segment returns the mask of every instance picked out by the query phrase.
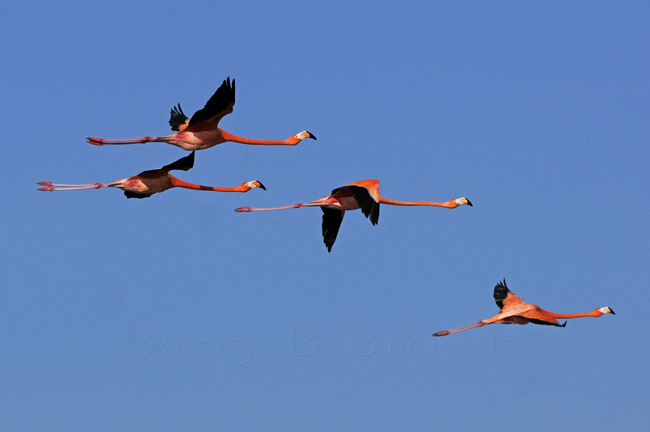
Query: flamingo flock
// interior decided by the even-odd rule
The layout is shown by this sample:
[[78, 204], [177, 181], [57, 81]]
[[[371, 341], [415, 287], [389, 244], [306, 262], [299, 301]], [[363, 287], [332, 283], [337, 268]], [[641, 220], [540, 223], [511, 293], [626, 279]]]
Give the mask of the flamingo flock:
[[[145, 136], [140, 138], [122, 139], [86, 138], [87, 142], [96, 146], [139, 144], [158, 142], [174, 145], [193, 153], [161, 168], [144, 171], [136, 175], [110, 183], [66, 184], [38, 181], [39, 191], [67, 191], [110, 187], [122, 190], [127, 198], [146, 198], [175, 187], [196, 190], [222, 192], [247, 192], [255, 188], [267, 189], [262, 183], [256, 180], [245, 182], [236, 187], [228, 188], [205, 186], [184, 182], [169, 173], [174, 170], [187, 171], [194, 167], [195, 151], [206, 149], [227, 142], [232, 142], [251, 145], [278, 145], [295, 146], [306, 138], [317, 140], [309, 131], [302, 131], [284, 140], [263, 140], [240, 137], [229, 133], [219, 127], [219, 123], [224, 116], [233, 112], [235, 101], [235, 81], [227, 77], [201, 110], [196, 111], [189, 119], [184, 113], [179, 103], [171, 109], [169, 124], [174, 134], [163, 136]], [[372, 225], [377, 225], [379, 218], [380, 204], [403, 206], [426, 206], [453, 209], [463, 205], [473, 206], [471, 202], [464, 197], [441, 202], [422, 201], [418, 202], [391, 200], [379, 195], [379, 180], [361, 180], [333, 189], [330, 195], [311, 202], [274, 207], [239, 207], [234, 210], [238, 213], [280, 210], [307, 207], [320, 207], [322, 211], [322, 235], [327, 251], [331, 252], [346, 212], [359, 209]], [[436, 332], [432, 336], [440, 337], [494, 323], [523, 325], [529, 323], [552, 326], [564, 327], [567, 323], [560, 324], [558, 320], [585, 317], [596, 317], [614, 313], [610, 307], [602, 307], [586, 313], [570, 314], [560, 314], [549, 312], [533, 304], [526, 303], [518, 296], [509, 290], [504, 279], [495, 286], [493, 295], [500, 312], [495, 316], [464, 327]]]

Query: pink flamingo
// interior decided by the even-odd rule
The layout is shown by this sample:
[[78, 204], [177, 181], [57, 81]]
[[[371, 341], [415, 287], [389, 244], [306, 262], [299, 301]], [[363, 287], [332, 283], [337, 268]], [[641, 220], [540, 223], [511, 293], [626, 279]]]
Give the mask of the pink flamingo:
[[331, 195], [309, 203], [301, 203], [280, 207], [262, 208], [240, 207], [234, 210], [239, 212], [266, 211], [318, 206], [323, 210], [322, 232], [325, 244], [329, 253], [335, 241], [346, 210], [361, 209], [364, 215], [371, 220], [372, 225], [376, 225], [378, 221], [380, 203], [393, 205], [408, 206], [432, 206], [448, 208], [455, 208], [464, 204], [472, 206], [471, 202], [466, 198], [459, 198], [442, 203], [434, 202], [409, 202], [392, 200], [381, 197], [379, 191], [379, 182], [375, 180], [361, 180], [333, 190]]
[[172, 170], [181, 170], [186, 171], [192, 168], [194, 164], [194, 151], [191, 154], [161, 168], [142, 172], [140, 174], [108, 184], [99, 183], [83, 184], [57, 184], [49, 182], [40, 182], [36, 184], [47, 186], [37, 190], [44, 191], [63, 191], [87, 189], [97, 189], [105, 187], [112, 187], [122, 189], [127, 198], [147, 198], [154, 194], [176, 187], [198, 190], [224, 192], [247, 192], [252, 189], [257, 187], [266, 190], [263, 184], [257, 180], [243, 183], [239, 186], [232, 188], [222, 188], [207, 186], [203, 186], [185, 182], [175, 177], [168, 172]]
[[306, 138], [317, 139], [314, 135], [307, 131], [300, 132], [283, 141], [263, 140], [258, 140], [239, 137], [231, 134], [218, 127], [219, 121], [226, 115], [232, 112], [235, 101], [235, 79], [231, 84], [229, 76], [208, 101], [204, 108], [194, 113], [191, 120], [184, 114], [179, 104], [171, 110], [171, 115], [169, 123], [173, 131], [178, 131], [173, 135], [155, 137], [149, 136], [132, 139], [105, 139], [93, 137], [86, 138], [88, 143], [96, 145], [140, 144], [151, 142], [162, 142], [174, 145], [189, 151], [206, 149], [228, 141], [254, 145], [295, 145]]
[[474, 324], [451, 330], [446, 330], [437, 332], [432, 336], [443, 336], [493, 323], [512, 324], [517, 324], [524, 325], [530, 322], [535, 324], [565, 327], [567, 323], [561, 324], [556, 319], [567, 319], [583, 317], [598, 317], [608, 313], [615, 314], [611, 308], [607, 307], [600, 308], [588, 313], [568, 314], [559, 314], [546, 311], [533, 304], [526, 303], [518, 296], [509, 290], [504, 279], [503, 282], [499, 282], [495, 287], [493, 296], [497, 305], [502, 311], [492, 318], [480, 321]]

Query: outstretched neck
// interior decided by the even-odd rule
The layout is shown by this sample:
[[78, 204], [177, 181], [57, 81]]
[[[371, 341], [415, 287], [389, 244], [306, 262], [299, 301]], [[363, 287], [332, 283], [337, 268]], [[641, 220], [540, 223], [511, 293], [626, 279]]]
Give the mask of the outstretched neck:
[[587, 313], [569, 314], [560, 314], [548, 312], [547, 313], [551, 316], [555, 318], [568, 319], [572, 318], [589, 317], [598, 317], [603, 315], [603, 313], [600, 309], [596, 309], [596, 310]]
[[393, 200], [380, 197], [379, 202], [385, 204], [403, 206], [432, 206], [449, 208], [453, 208], [458, 207], [459, 204], [453, 200], [448, 201], [443, 203], [433, 202], [413, 202]]
[[245, 138], [233, 135], [227, 132], [222, 129], [219, 129], [222, 137], [225, 141], [237, 142], [238, 143], [253, 145], [294, 145], [301, 141], [293, 136], [286, 140], [260, 140]]
[[171, 175], [168, 175], [171, 179], [173, 187], [179, 187], [196, 190], [210, 191], [223, 192], [248, 192], [251, 188], [245, 184], [243, 184], [233, 188], [223, 188], [208, 186], [199, 185], [185, 182]]

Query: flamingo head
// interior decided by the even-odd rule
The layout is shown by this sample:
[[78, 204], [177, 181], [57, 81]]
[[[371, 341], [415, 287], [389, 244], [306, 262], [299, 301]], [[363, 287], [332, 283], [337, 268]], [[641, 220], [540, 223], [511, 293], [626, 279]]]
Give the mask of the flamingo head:
[[316, 140], [318, 139], [314, 136], [314, 135], [307, 131], [303, 131], [293, 136], [296, 138], [301, 141], [306, 138], [310, 138]]
[[604, 307], [599, 309], [599, 311], [603, 314], [610, 313], [614, 315], [615, 315], [614, 311], [611, 308], [607, 307]]
[[473, 206], [471, 202], [466, 198], [464, 197], [463, 197], [453, 200], [458, 206], [462, 205], [466, 205]]
[[256, 180], [255, 180], [253, 181], [252, 181], [244, 183], [244, 187], [245, 186], [249, 188], [249, 190], [258, 187], [264, 190], [266, 190], [265, 186], [260, 182]]

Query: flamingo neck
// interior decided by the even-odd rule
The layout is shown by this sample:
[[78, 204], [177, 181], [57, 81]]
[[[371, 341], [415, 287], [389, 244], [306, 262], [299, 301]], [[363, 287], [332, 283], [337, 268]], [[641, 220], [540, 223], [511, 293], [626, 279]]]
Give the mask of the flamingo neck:
[[210, 191], [223, 192], [246, 192], [250, 190], [250, 187], [245, 184], [232, 188], [224, 188], [208, 186], [199, 185], [185, 182], [175, 177], [170, 175], [173, 187], [179, 187], [196, 190]]
[[226, 141], [236, 142], [239, 143], [253, 145], [294, 145], [298, 142], [292, 142], [295, 141], [300, 141], [298, 140], [293, 140], [290, 138], [286, 140], [281, 141], [277, 140], [259, 140], [240, 137], [231, 134], [219, 128], [222, 138]]
[[432, 202], [412, 202], [393, 200], [380, 197], [379, 202], [385, 204], [403, 206], [432, 206], [449, 208], [453, 208], [458, 207], [458, 203], [453, 200], [444, 203]]
[[555, 313], [547, 312], [547, 314], [555, 318], [568, 319], [572, 318], [589, 317], [598, 317], [603, 315], [603, 312], [602, 312], [598, 309], [595, 310], [587, 313], [569, 314], [559, 314]]

